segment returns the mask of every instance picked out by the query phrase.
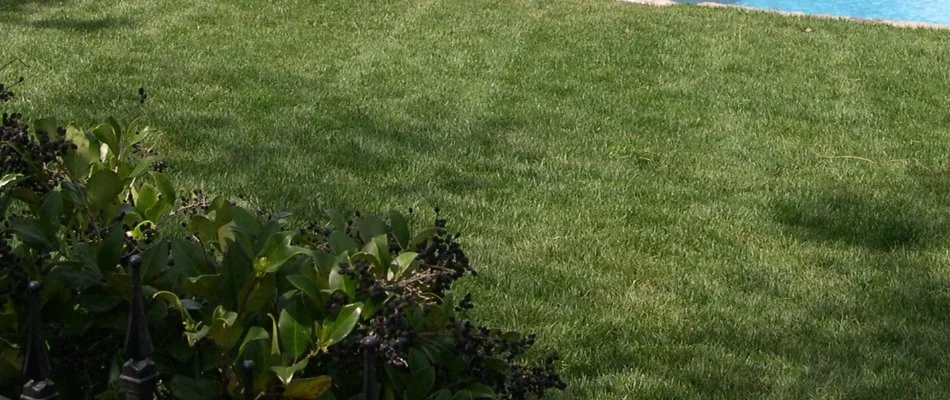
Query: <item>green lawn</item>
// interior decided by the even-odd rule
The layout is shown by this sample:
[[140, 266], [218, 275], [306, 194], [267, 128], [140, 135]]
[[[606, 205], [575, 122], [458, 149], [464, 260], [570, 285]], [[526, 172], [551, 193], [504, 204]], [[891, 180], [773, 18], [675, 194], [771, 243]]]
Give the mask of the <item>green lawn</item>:
[[26, 75], [12, 106], [34, 116], [49, 114], [87, 124], [110, 115], [138, 116], [137, 87], [144, 85], [150, 94], [143, 113], [165, 133], [160, 142], [174, 176], [214, 193], [249, 196], [300, 215], [317, 215], [326, 208], [374, 210], [443, 207], [482, 272], [465, 286], [476, 294], [476, 316], [493, 325], [538, 333], [540, 350], [559, 350], [569, 388], [555, 399], [696, 398], [950, 398], [950, 33], [690, 6], [661, 8], [627, 5], [608, 0], [312, 1], [0, 0], [0, 61], [22, 59], [0, 73], [3, 80]]

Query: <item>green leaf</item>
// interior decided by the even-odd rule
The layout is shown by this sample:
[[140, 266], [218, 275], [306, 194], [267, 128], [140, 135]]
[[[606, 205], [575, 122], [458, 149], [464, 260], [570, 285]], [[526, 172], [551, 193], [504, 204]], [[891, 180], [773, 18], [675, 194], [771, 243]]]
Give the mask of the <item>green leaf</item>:
[[217, 295], [221, 279], [221, 274], [206, 274], [193, 277], [186, 277], [183, 284], [183, 289], [184, 293], [191, 296], [195, 296], [208, 299], [214, 299]]
[[415, 261], [419, 254], [414, 252], [401, 252], [396, 258], [395, 262], [396, 266], [396, 270], [392, 272], [391, 276], [388, 277], [389, 279], [394, 281], [400, 279], [405, 272], [409, 270], [413, 263]]
[[361, 240], [365, 243], [369, 242], [373, 238], [377, 236], [383, 235], [385, 236], [388, 232], [388, 228], [385, 222], [379, 218], [371, 215], [367, 215], [362, 217], [359, 223], [358, 229]]
[[432, 389], [435, 382], [435, 371], [431, 366], [413, 373], [412, 374], [407, 385], [403, 398], [408, 399], [425, 399]]
[[141, 275], [143, 282], [147, 282], [167, 268], [169, 256], [169, 244], [167, 240], [160, 240], [149, 247], [142, 252], [142, 264]]
[[326, 307], [320, 292], [320, 288], [316, 281], [307, 275], [301, 274], [287, 276], [289, 283], [306, 295], [317, 309], [322, 313], [326, 313]]
[[153, 182], [158, 189], [161, 195], [160, 200], [162, 201], [170, 207], [174, 206], [176, 202], [176, 191], [174, 186], [165, 174], [154, 171], [150, 171], [149, 174]]
[[40, 221], [33, 219], [19, 218], [21, 219], [14, 219], [10, 221], [10, 228], [23, 243], [34, 249], [42, 251], [49, 251], [54, 248], [54, 244], [48, 239], [45, 231]]
[[305, 248], [291, 245], [292, 235], [288, 233], [279, 233], [270, 247], [264, 250], [266, 253], [262, 255], [266, 260], [266, 272], [277, 272], [287, 261], [296, 256], [301, 255], [310, 255], [309, 250]]
[[55, 117], [47, 117], [35, 120], [33, 126], [36, 132], [43, 132], [52, 137], [56, 137], [59, 125]]
[[171, 380], [170, 385], [174, 398], [179, 399], [207, 399], [218, 398], [220, 394], [220, 382], [216, 380], [193, 378], [181, 375], [174, 375]]
[[292, 380], [295, 373], [300, 371], [307, 367], [308, 362], [306, 358], [290, 366], [274, 366], [269, 369], [274, 372], [281, 382], [285, 386], [290, 384]]
[[270, 339], [268, 332], [263, 328], [259, 326], [252, 326], [248, 331], [239, 349], [237, 357], [238, 359], [242, 358], [247, 347], [251, 342], [259, 340], [266, 340]]
[[160, 156], [151, 155], [153, 156], [148, 156], [136, 162], [134, 167], [128, 175], [126, 179], [130, 180], [138, 178], [144, 175], [148, 172], [150, 167], [156, 162], [161, 160], [163, 158]]
[[400, 212], [393, 210], [388, 213], [388, 217], [390, 222], [390, 227], [396, 240], [403, 249], [407, 249], [410, 241], [410, 233], [408, 221], [405, 218]]
[[[47, 276], [47, 279], [57, 280], [72, 290], [80, 291], [100, 283], [100, 279], [82, 270], [81, 265], [78, 269], [71, 265], [58, 265], [52, 268]], [[102, 278], [101, 275], [97, 277]]]
[[90, 207], [95, 210], [100, 210], [117, 201], [117, 196], [122, 192], [123, 188], [121, 180], [117, 174], [109, 170], [99, 170], [88, 181], [86, 187], [86, 195], [87, 201]]
[[268, 313], [268, 317], [271, 321], [272, 326], [271, 341], [271, 356], [280, 356], [279, 337], [279, 332], [277, 320], [272, 314]]
[[240, 297], [244, 299], [243, 308], [238, 310], [241, 314], [248, 313], [254, 313], [264, 308], [268, 304], [273, 301], [276, 296], [276, 283], [273, 275], [265, 275], [258, 279], [253, 279], [247, 282], [242, 289]]
[[14, 184], [24, 178], [24, 175], [17, 173], [9, 173], [4, 175], [0, 179], [0, 190], [1, 190], [8, 185]]
[[58, 191], [51, 191], [46, 197], [39, 211], [39, 217], [44, 231], [47, 237], [51, 242], [55, 240], [57, 232], [61, 224], [60, 220], [63, 208], [63, 200], [62, 193]]
[[123, 239], [124, 235], [122, 227], [116, 223], [110, 229], [101, 243], [98, 250], [97, 259], [98, 266], [103, 275], [107, 275], [111, 273], [119, 262], [121, 258], [121, 254], [123, 250]]
[[119, 148], [118, 135], [113, 126], [109, 124], [101, 124], [93, 129], [93, 133], [97, 139], [107, 146], [112, 153], [118, 154]]
[[461, 390], [457, 392], [456, 392], [453, 398], [453, 400], [472, 400], [474, 399], [473, 395], [470, 391], [466, 390]]
[[339, 255], [345, 252], [354, 252], [358, 250], [358, 244], [349, 236], [341, 232], [335, 231], [329, 236], [329, 244], [332, 255]]
[[145, 216], [146, 219], [154, 220], [155, 219], [147, 215], [148, 210], [156, 205], [159, 201], [159, 193], [152, 185], [144, 184], [138, 190], [134, 192], [135, 195], [133, 199], [135, 210], [141, 215]]
[[176, 239], [171, 242], [172, 256], [175, 261], [174, 269], [178, 270], [182, 275], [187, 276], [195, 275], [201, 273], [206, 274], [210, 274], [214, 272], [214, 265], [210, 264], [210, 258], [199, 245], [190, 240], [182, 239]]
[[431, 396], [431, 400], [453, 400], [452, 392], [447, 389], [440, 389]]
[[497, 398], [496, 392], [490, 387], [484, 384], [477, 382], [472, 382], [463, 386], [462, 389], [471, 393], [471, 398], [476, 399], [493, 399]]
[[330, 218], [330, 223], [334, 231], [341, 231], [345, 230], [346, 226], [346, 217], [341, 213], [333, 209], [329, 209], [325, 211], [326, 215]]
[[325, 330], [321, 334], [321, 343], [323, 343], [323, 347], [327, 347], [344, 339], [355, 327], [359, 319], [363, 307], [362, 303], [351, 303], [342, 307], [336, 319], [331, 324], [327, 325]]
[[284, 398], [301, 400], [308, 399], [316, 399], [327, 391], [332, 386], [332, 381], [331, 376], [323, 375], [321, 376], [292, 380], [287, 386], [286, 389], [282, 394]]
[[243, 327], [237, 323], [238, 313], [225, 310], [223, 307], [219, 306], [214, 310], [212, 318], [211, 329], [208, 335], [211, 340], [213, 340], [218, 347], [226, 351], [231, 349], [237, 342], [243, 332]]
[[329, 274], [328, 281], [329, 289], [333, 291], [340, 290], [350, 298], [355, 298], [355, 294], [356, 284], [355, 279], [352, 278], [339, 273], [339, 266], [334, 266]]
[[439, 232], [439, 228], [432, 227], [424, 230], [416, 235], [410, 242], [409, 246], [406, 248], [413, 249], [418, 245], [426, 242], [433, 237]]
[[411, 374], [415, 374], [426, 369], [430, 369], [433, 368], [431, 362], [426, 354], [422, 351], [414, 347], [409, 349], [409, 366]]
[[165, 301], [178, 310], [180, 313], [183, 321], [193, 324], [193, 321], [189, 313], [187, 312], [180, 299], [177, 294], [167, 291], [160, 291], [155, 293], [152, 297], [154, 299], [161, 299]]
[[312, 321], [303, 308], [296, 307], [296, 302], [291, 302], [288, 306], [280, 312], [278, 323], [278, 327], [283, 350], [291, 355], [296, 359], [309, 350], [311, 339], [313, 321]]
[[[76, 125], [71, 124], [66, 127], [66, 138], [78, 147], [72, 151], [68, 151], [63, 157], [68, 173], [75, 179], [80, 179], [85, 178], [90, 168], [92, 160], [98, 160], [98, 152], [94, 143], [92, 144], [86, 134]], [[94, 150], [97, 153], [93, 154]]]

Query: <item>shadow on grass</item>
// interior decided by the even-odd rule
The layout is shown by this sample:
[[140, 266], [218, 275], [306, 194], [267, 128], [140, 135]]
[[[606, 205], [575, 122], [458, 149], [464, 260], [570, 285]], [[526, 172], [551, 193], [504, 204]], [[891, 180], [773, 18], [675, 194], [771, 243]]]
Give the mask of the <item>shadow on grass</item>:
[[933, 243], [933, 239], [945, 236], [947, 228], [943, 222], [928, 218], [928, 212], [912, 201], [895, 198], [882, 199], [871, 193], [864, 193], [854, 190], [832, 190], [827, 192], [817, 193], [808, 193], [797, 199], [785, 199], [774, 204], [775, 219], [789, 228], [791, 233], [804, 240], [834, 241], [875, 250], [889, 251], [900, 248], [925, 246]]

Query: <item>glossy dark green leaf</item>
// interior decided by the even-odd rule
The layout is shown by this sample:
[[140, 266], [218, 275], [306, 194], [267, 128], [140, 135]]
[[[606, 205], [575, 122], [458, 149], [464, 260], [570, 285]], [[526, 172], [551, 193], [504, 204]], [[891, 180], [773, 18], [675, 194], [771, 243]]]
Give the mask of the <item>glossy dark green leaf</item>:
[[239, 359], [243, 356], [249, 344], [252, 342], [260, 340], [267, 340], [271, 338], [267, 330], [262, 327], [258, 326], [252, 326], [248, 331], [240, 347], [237, 355]]
[[39, 219], [42, 225], [43, 230], [48, 240], [52, 243], [56, 241], [56, 235], [61, 224], [61, 218], [63, 207], [63, 197], [60, 191], [52, 191], [47, 194], [39, 211]]
[[302, 274], [288, 276], [287, 279], [292, 285], [306, 295], [317, 309], [322, 313], [326, 312], [326, 307], [320, 292], [320, 288], [315, 279], [310, 276]]
[[245, 300], [242, 301], [243, 308], [238, 310], [241, 313], [253, 313], [261, 310], [268, 304], [272, 302], [276, 296], [276, 283], [272, 275], [266, 275], [259, 278], [248, 281], [240, 292], [240, 298]]
[[124, 231], [120, 225], [117, 224], [112, 226], [101, 243], [97, 253], [97, 261], [99, 268], [103, 275], [109, 275], [119, 263], [124, 245]]
[[439, 230], [433, 227], [424, 230], [415, 235], [410, 242], [409, 249], [414, 249], [418, 245], [426, 242], [437, 234]]
[[476, 399], [494, 399], [498, 397], [494, 390], [490, 387], [484, 384], [477, 382], [472, 382], [462, 386], [462, 389], [471, 393], [471, 398]]
[[181, 375], [175, 375], [171, 380], [169, 385], [175, 398], [180, 399], [209, 399], [218, 398], [220, 394], [220, 382], [216, 380], [193, 378]]
[[221, 274], [208, 274], [185, 278], [183, 285], [183, 290], [185, 294], [210, 299], [214, 299], [217, 295], [221, 279]]
[[403, 399], [425, 399], [433, 388], [435, 381], [435, 370], [431, 367], [412, 373], [404, 393]]
[[327, 391], [332, 385], [331, 377], [326, 375], [299, 379], [294, 379], [287, 385], [286, 389], [282, 394], [285, 399], [305, 400], [317, 399]]
[[219, 348], [228, 351], [238, 342], [243, 332], [243, 327], [237, 322], [238, 314], [235, 312], [226, 310], [219, 305], [214, 311], [212, 318], [211, 329], [208, 336]]
[[14, 184], [26, 178], [23, 174], [15, 173], [8, 173], [0, 177], [0, 190], [2, 190], [5, 186]]
[[331, 253], [335, 256], [339, 255], [345, 252], [356, 252], [358, 249], [358, 244], [350, 237], [342, 232], [336, 231], [329, 236], [329, 244]]
[[411, 239], [409, 224], [405, 217], [398, 211], [393, 210], [388, 213], [391, 231], [399, 244], [403, 249], [407, 249]]
[[66, 138], [78, 147], [72, 151], [68, 151], [63, 157], [68, 173], [75, 179], [81, 179], [86, 177], [90, 167], [90, 163], [94, 160], [98, 160], [99, 157], [97, 144], [91, 142], [85, 133], [77, 126], [71, 124], [66, 127]]
[[410, 371], [413, 375], [426, 369], [431, 369], [433, 367], [429, 358], [424, 352], [414, 347], [409, 349], [409, 355], [408, 359]]
[[174, 186], [168, 177], [162, 173], [151, 171], [149, 174], [158, 190], [161, 195], [160, 199], [170, 207], [174, 206], [176, 202], [176, 191]]
[[324, 346], [327, 347], [342, 340], [353, 330], [359, 320], [360, 314], [362, 310], [362, 303], [351, 303], [342, 307], [336, 319], [331, 323], [327, 327], [321, 338]]
[[332, 209], [325, 210], [326, 215], [330, 218], [330, 223], [333, 230], [337, 231], [341, 231], [345, 230], [346, 226], [346, 217], [341, 213], [337, 211]]
[[278, 327], [283, 351], [290, 354], [295, 360], [303, 354], [308, 351], [310, 347], [313, 322], [307, 313], [305, 308], [299, 307], [295, 301], [291, 301], [285, 309], [281, 310], [278, 322]]
[[150, 282], [153, 278], [161, 273], [168, 267], [169, 253], [169, 242], [166, 240], [159, 240], [143, 251], [141, 255], [143, 260], [141, 274], [143, 282]]
[[54, 244], [48, 239], [41, 222], [38, 220], [30, 218], [19, 218], [10, 221], [10, 228], [21, 241], [31, 248], [42, 251], [48, 251], [54, 249]]
[[372, 215], [366, 215], [361, 218], [358, 226], [359, 236], [363, 243], [367, 243], [375, 237], [382, 235], [387, 235], [388, 231], [388, 228], [385, 222], [381, 219]]
[[194, 242], [185, 239], [176, 239], [171, 242], [172, 257], [175, 261], [173, 268], [177, 270], [184, 276], [190, 276], [200, 274], [210, 274], [214, 272], [214, 267], [209, 256]]
[[440, 389], [431, 396], [431, 400], [453, 400], [453, 397], [452, 392], [447, 389]]
[[473, 395], [470, 391], [466, 390], [461, 390], [457, 392], [456, 392], [454, 396], [453, 395], [453, 400], [474, 400], [474, 396]]
[[110, 152], [114, 153], [118, 153], [119, 149], [117, 134], [113, 126], [108, 124], [101, 124], [93, 129], [93, 133], [97, 139], [108, 146]]
[[101, 170], [94, 173], [87, 182], [85, 190], [86, 192], [86, 199], [90, 207], [95, 210], [100, 210], [104, 209], [109, 205], [118, 201], [117, 196], [122, 192], [123, 188], [121, 180], [117, 174], [109, 170]]
[[391, 280], [398, 280], [408, 271], [415, 261], [419, 254], [414, 252], [410, 252], [406, 252], [402, 252], [395, 258], [396, 269], [390, 273], [392, 274], [387, 277]]
[[288, 385], [292, 382], [294, 374], [305, 369], [309, 361], [306, 359], [304, 359], [290, 366], [274, 366], [269, 369], [274, 372], [283, 385]]

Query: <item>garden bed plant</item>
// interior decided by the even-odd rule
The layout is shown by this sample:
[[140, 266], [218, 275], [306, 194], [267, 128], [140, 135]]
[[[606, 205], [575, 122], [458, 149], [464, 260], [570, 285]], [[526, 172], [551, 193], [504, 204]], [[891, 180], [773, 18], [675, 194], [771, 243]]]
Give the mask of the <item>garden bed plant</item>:
[[[164, 172], [165, 162], [153, 146], [155, 132], [138, 120], [124, 122], [111, 118], [89, 129], [47, 118], [28, 123], [19, 113], [4, 112], [0, 134], [0, 396], [17, 397], [24, 382], [21, 373], [28, 328], [27, 282], [42, 283], [41, 302], [48, 347], [53, 364], [52, 378], [62, 398], [116, 398], [131, 291], [128, 262], [139, 259], [149, 327], [155, 351], [152, 357], [160, 373], [161, 398], [237, 398], [251, 382], [257, 396], [278, 395], [288, 398], [346, 399], [361, 395], [364, 372], [378, 376], [375, 392], [384, 399], [434, 399], [529, 398], [565, 386], [555, 370], [555, 355], [523, 361], [535, 337], [481, 326], [466, 316], [473, 303], [470, 295], [458, 296], [451, 288], [460, 278], [476, 274], [456, 232], [451, 231], [437, 208], [432, 218], [393, 210], [383, 215], [329, 212], [312, 220], [269, 211], [240, 199], [208, 196], [199, 189], [183, 191]], [[14, 86], [0, 86], [0, 102], [15, 105]], [[363, 355], [368, 347], [376, 356], [368, 366]], [[250, 382], [243, 382], [242, 366], [252, 371]], [[148, 97], [144, 89], [139, 90], [142, 103]]]

